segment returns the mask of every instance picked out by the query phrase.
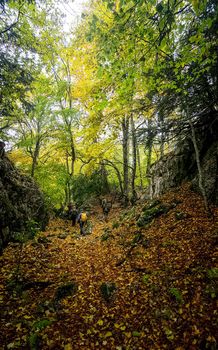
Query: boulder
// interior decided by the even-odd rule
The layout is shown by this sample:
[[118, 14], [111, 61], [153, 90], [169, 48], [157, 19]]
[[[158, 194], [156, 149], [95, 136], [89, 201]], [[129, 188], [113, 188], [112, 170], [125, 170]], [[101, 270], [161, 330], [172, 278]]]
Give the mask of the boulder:
[[186, 140], [183, 145], [178, 144], [175, 150], [165, 155], [158, 161], [152, 165], [151, 169], [151, 173], [149, 191], [149, 195], [150, 199], [158, 197], [170, 189], [176, 187], [181, 184], [183, 180], [188, 180], [195, 175], [196, 171], [196, 162], [195, 158], [193, 145], [191, 144], [191, 140]]
[[48, 222], [48, 214], [45, 205], [44, 196], [33, 179], [24, 175], [19, 171], [15, 167], [13, 164], [5, 154], [1, 154], [0, 159], [0, 251], [6, 246], [8, 242], [16, 240], [16, 235], [20, 233], [24, 235], [30, 235], [31, 227], [36, 226], [41, 230], [44, 230]]

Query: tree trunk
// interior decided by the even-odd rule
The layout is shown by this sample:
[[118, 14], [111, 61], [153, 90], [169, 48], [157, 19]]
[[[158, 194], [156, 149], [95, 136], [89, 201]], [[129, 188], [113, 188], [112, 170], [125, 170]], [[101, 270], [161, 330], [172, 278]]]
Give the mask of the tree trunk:
[[67, 150], [66, 153], [66, 165], [67, 173], [66, 180], [65, 191], [66, 203], [69, 203], [71, 200], [72, 199], [71, 196], [70, 179], [70, 172], [69, 159], [69, 155]]
[[132, 142], [132, 171], [131, 186], [132, 194], [131, 199], [131, 203], [134, 204], [137, 198], [137, 194], [135, 188], [136, 169], [137, 161], [137, 152], [136, 137], [135, 126], [132, 114], [130, 120], [131, 124]]
[[140, 152], [138, 144], [136, 148], [137, 154], [137, 160], [139, 172], [140, 182], [140, 188], [142, 191], [143, 187], [143, 183], [142, 172], [141, 165]]
[[127, 206], [129, 202], [129, 117], [123, 117], [122, 124], [123, 139], [122, 143], [123, 151], [123, 186], [124, 200], [124, 204]]
[[195, 152], [197, 166], [198, 172], [198, 176], [199, 180], [198, 182], [200, 191], [201, 191], [203, 197], [205, 208], [208, 214], [210, 214], [210, 207], [209, 209], [207, 198], [205, 189], [203, 183], [203, 178], [201, 166], [200, 162], [200, 158], [199, 151], [196, 138], [195, 131], [194, 127], [191, 121], [189, 121], [189, 125], [190, 123], [192, 137], [191, 137], [193, 144]]
[[161, 114], [159, 114], [158, 118], [161, 132], [160, 139], [160, 157], [161, 159], [164, 155], [164, 151], [165, 139], [165, 134], [163, 130], [164, 124], [163, 115]]
[[120, 172], [116, 165], [112, 162], [108, 160], [104, 160], [104, 164], [112, 167], [115, 171], [117, 175], [118, 180], [121, 194], [122, 197], [124, 197], [124, 192], [123, 188], [122, 179]]
[[[67, 183], [68, 199], [69, 201], [73, 200], [73, 194], [71, 188], [71, 180], [74, 175], [74, 170], [76, 157], [76, 153], [73, 133], [72, 131], [73, 119], [74, 110], [73, 112], [72, 86], [72, 81], [70, 67], [69, 62], [68, 60], [64, 61], [62, 58], [62, 62], [64, 66], [65, 70], [67, 86], [66, 89], [66, 95], [64, 98], [64, 104], [62, 99], [61, 101], [60, 99], [60, 106], [63, 111], [68, 107], [70, 111], [71, 109], [72, 114], [67, 116], [62, 117], [65, 124], [67, 136], [67, 144], [68, 142], [67, 149], [68, 154], [67, 165], [67, 173], [69, 177], [66, 181]], [[57, 83], [59, 82], [59, 78], [54, 68], [55, 75], [55, 79]], [[69, 161], [69, 157], [71, 158]]]
[[152, 131], [148, 131], [148, 135], [147, 146], [146, 144], [147, 148], [147, 159], [146, 170], [146, 174], [149, 178], [150, 174], [151, 162], [152, 151], [153, 143], [153, 135]]
[[31, 173], [31, 177], [34, 177], [35, 173], [35, 171], [39, 155], [40, 149], [40, 139], [38, 136], [35, 147], [33, 154], [32, 160]]
[[110, 188], [107, 176], [107, 171], [106, 171], [104, 162], [101, 162], [101, 173], [102, 177], [103, 189], [105, 193], [109, 193], [110, 192]]

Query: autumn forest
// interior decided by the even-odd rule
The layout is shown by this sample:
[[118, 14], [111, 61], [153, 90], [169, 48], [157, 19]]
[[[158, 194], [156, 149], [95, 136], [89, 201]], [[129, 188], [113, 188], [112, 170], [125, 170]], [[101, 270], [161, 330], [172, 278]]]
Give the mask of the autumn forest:
[[[217, 254], [218, 224], [218, 8], [216, 0], [86, 0], [82, 6], [71, 0], [0, 0], [0, 276], [0, 349], [129, 350], [217, 350], [217, 314], [218, 276]], [[80, 12], [75, 14], [76, 5]]]

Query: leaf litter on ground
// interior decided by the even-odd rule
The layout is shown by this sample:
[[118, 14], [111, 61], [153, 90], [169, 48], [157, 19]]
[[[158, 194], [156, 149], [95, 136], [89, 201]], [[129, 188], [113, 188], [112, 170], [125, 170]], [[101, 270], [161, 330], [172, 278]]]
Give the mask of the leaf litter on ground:
[[[216, 349], [217, 343], [216, 333], [217, 327], [217, 253], [216, 246], [218, 233], [217, 220], [218, 208], [212, 207], [213, 217], [206, 215], [201, 197], [190, 190], [190, 186], [186, 184], [180, 188], [172, 191], [160, 198], [160, 202], [171, 209], [153, 217], [151, 222], [138, 228], [137, 222], [139, 215], [143, 215], [144, 204], [137, 205], [134, 210], [112, 209], [107, 223], [101, 220], [100, 208], [95, 208], [96, 216], [91, 218], [93, 223], [93, 234], [82, 237], [79, 234], [79, 227], [71, 227], [71, 223], [60, 219], [52, 220], [46, 232], [41, 232], [36, 241], [30, 241], [23, 245], [19, 271], [17, 265], [17, 257], [20, 251], [20, 245], [9, 244], [0, 258], [2, 272], [0, 278], [0, 305], [1, 309], [0, 338], [0, 349], [102, 349], [143, 349]], [[20, 282], [29, 283], [30, 288], [18, 288], [16, 282], [11, 289], [6, 287], [16, 278]], [[106, 240], [100, 239], [105, 232], [109, 233]]]

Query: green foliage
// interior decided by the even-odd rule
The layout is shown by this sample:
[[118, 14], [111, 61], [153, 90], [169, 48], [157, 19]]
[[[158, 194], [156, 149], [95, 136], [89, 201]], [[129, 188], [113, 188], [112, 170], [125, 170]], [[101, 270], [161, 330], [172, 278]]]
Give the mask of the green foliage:
[[173, 296], [178, 303], [183, 303], [183, 300], [181, 292], [176, 288], [172, 287], [174, 288], [170, 288], [169, 293], [170, 291], [171, 296]]
[[144, 206], [142, 210], [144, 211], [142, 212], [149, 210], [147, 209], [151, 209], [159, 205], [160, 203], [161, 205], [161, 201], [157, 199], [154, 200], [150, 202], [145, 206]]
[[140, 337], [141, 335], [141, 333], [137, 331], [133, 331], [132, 334], [133, 337]]
[[48, 326], [54, 321], [46, 319], [42, 319], [40, 320], [35, 322], [32, 327], [32, 330], [36, 331], [40, 331], [47, 327]]
[[212, 268], [207, 271], [207, 275], [208, 279], [213, 280], [217, 280], [218, 278], [218, 268], [214, 267], [215, 268]]
[[30, 220], [26, 222], [26, 231], [28, 235], [28, 237], [29, 239], [33, 239], [35, 236], [39, 231], [40, 230], [39, 223], [33, 220]]
[[25, 228], [20, 232], [14, 232], [13, 235], [13, 241], [16, 242], [21, 243], [21, 244], [25, 243], [29, 240], [33, 239], [39, 231], [40, 230], [39, 223], [34, 220], [28, 220], [25, 224]]
[[1, 110], [0, 127], [6, 136], [8, 128], [12, 126], [17, 120], [21, 120], [24, 115], [24, 111], [27, 112], [31, 106], [28, 96], [31, 90], [31, 84], [38, 75], [39, 69], [36, 63], [35, 54], [39, 47], [39, 38], [41, 30], [45, 22], [44, 10], [39, 6], [39, 2], [33, 1], [4, 1], [4, 9], [0, 14], [0, 65], [1, 97]]
[[87, 220], [85, 231], [85, 234], [88, 235], [92, 233], [93, 229], [93, 225], [91, 221], [89, 220]]
[[112, 225], [112, 229], [115, 229], [119, 227], [120, 226], [119, 222], [113, 222]]
[[150, 202], [145, 206], [143, 207], [142, 212], [137, 222], [137, 224], [140, 228], [141, 227], [145, 226], [152, 222], [153, 219], [165, 214], [166, 214], [172, 209], [176, 207], [177, 203], [173, 202], [169, 204], [162, 203], [158, 200], [155, 200]]
[[142, 281], [146, 286], [148, 284], [150, 279], [150, 275], [146, 274], [145, 273], [142, 277]]
[[134, 207], [130, 209], [127, 214], [125, 218], [126, 220], [130, 220], [134, 218], [135, 218], [135, 217], [138, 213], [136, 208]]
[[113, 238], [112, 232], [110, 228], [106, 227], [104, 230], [104, 232], [101, 237], [101, 241], [106, 241], [111, 238]]
[[134, 245], [141, 242], [143, 238], [143, 236], [141, 232], [135, 234], [131, 243], [133, 245]]
[[90, 175], [84, 175], [82, 174], [74, 177], [72, 181], [72, 189], [73, 197], [76, 203], [80, 206], [84, 204], [89, 202], [92, 197], [98, 197], [101, 195], [105, 194], [105, 190], [104, 181], [102, 177], [98, 172], [95, 172]]
[[[72, 186], [73, 198], [80, 206], [92, 197], [101, 195], [107, 191], [101, 176], [96, 171], [91, 175], [78, 175], [80, 170], [76, 163], [79, 154], [83, 165], [96, 166], [95, 162], [105, 158], [112, 162], [112, 170], [108, 177], [111, 184], [117, 185], [118, 179], [121, 193], [123, 182], [121, 128], [121, 121], [123, 116], [133, 115], [137, 129], [137, 144], [141, 158], [141, 164], [145, 164], [144, 146], [152, 161], [158, 157], [161, 138], [166, 139], [166, 134], [173, 127], [178, 135], [176, 128], [184, 121], [184, 109], [188, 108], [190, 115], [197, 115], [206, 108], [212, 111], [216, 110], [218, 92], [217, 87], [217, 9], [216, 0], [179, 2], [171, 0], [167, 2], [147, 1], [93, 1], [90, 5], [90, 11], [84, 15], [79, 28], [69, 42], [61, 43], [62, 35], [59, 22], [50, 0], [43, 2], [43, 6], [39, 6], [40, 1], [22, 1], [22, 11], [20, 11], [20, 1], [2, 1], [3, 10], [0, 15], [0, 79], [1, 83], [0, 120], [0, 131], [4, 137], [26, 151], [32, 161], [32, 173], [46, 195], [49, 204], [59, 205], [62, 201], [70, 201]], [[145, 226], [155, 217], [162, 214], [155, 204], [156, 209], [146, 208], [149, 212], [138, 220], [138, 226]], [[137, 162], [135, 185], [146, 185], [145, 169], [140, 169]], [[31, 165], [24, 161], [25, 169], [31, 171]], [[46, 70], [46, 77], [38, 73]], [[130, 151], [130, 164], [134, 157]], [[116, 146], [115, 155], [110, 149]], [[7, 132], [13, 125], [13, 132]], [[12, 23], [18, 17], [18, 23]], [[51, 145], [54, 152], [50, 152]]]
[[40, 348], [41, 340], [41, 336], [40, 336], [36, 333], [31, 332], [28, 338], [28, 343], [30, 350], [38, 350]]
[[215, 267], [208, 270], [207, 271], [207, 276], [208, 284], [206, 286], [206, 293], [213, 299], [215, 299], [218, 295], [218, 268]]
[[35, 177], [40, 187], [45, 195], [46, 204], [50, 208], [54, 206], [58, 207], [64, 201], [65, 193], [64, 191], [67, 177], [68, 177], [66, 171], [64, 164], [60, 164], [59, 162], [51, 161], [42, 166], [38, 166], [35, 173]]

